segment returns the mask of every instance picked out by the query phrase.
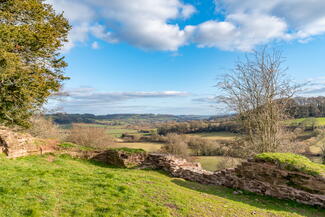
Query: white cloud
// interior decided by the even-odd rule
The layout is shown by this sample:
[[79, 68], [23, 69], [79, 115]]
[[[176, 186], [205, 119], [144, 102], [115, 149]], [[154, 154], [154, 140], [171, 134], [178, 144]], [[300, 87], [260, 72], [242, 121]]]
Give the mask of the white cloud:
[[246, 51], [252, 49], [257, 45], [267, 43], [273, 40], [298, 40], [302, 42], [308, 42], [313, 36], [325, 34], [325, 0], [274, 0], [270, 1], [252, 0], [215, 0], [217, 13], [221, 13], [226, 17], [222, 20], [212, 17], [198, 25], [188, 25], [182, 28], [177, 24], [179, 19], [188, 19], [195, 13], [200, 13], [193, 5], [187, 4], [180, 0], [54, 0], [47, 0], [58, 11], [63, 11], [74, 27], [69, 36], [70, 42], [64, 47], [67, 51], [78, 44], [86, 42], [90, 34], [109, 43], [125, 42], [131, 45], [147, 50], [177, 51], [179, 47], [192, 43], [196, 44], [200, 47], [215, 47], [227, 50], [239, 50]]
[[[160, 103], [154, 102], [168, 98], [170, 100], [176, 100], [181, 97], [182, 98], [190, 96], [190, 94], [186, 92], [180, 91], [154, 91], [150, 92], [146, 91], [132, 92], [99, 92], [95, 89], [90, 87], [83, 87], [85, 88], [69, 89], [57, 94], [51, 98], [47, 106], [49, 108], [62, 108], [69, 112], [74, 112], [78, 111], [87, 112], [98, 113], [98, 110], [102, 110], [104, 114], [108, 112], [108, 110], [120, 108], [124, 106], [141, 106], [144, 110], [143, 103], [138, 101], [144, 100], [149, 98], [152, 103], [149, 107], [154, 107], [159, 104], [164, 105]], [[129, 107], [128, 112], [132, 111]]]
[[92, 43], [91, 47], [94, 49], [99, 49], [100, 47], [99, 43], [96, 41]]
[[313, 78], [308, 80], [304, 86], [303, 90], [300, 94], [300, 95], [309, 97], [312, 96], [324, 96], [325, 94], [325, 77], [316, 77], [318, 78]]

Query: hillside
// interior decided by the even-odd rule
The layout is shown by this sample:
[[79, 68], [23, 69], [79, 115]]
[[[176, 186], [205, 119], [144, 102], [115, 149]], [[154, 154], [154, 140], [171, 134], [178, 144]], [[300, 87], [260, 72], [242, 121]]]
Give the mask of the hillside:
[[233, 194], [234, 190], [221, 187], [200, 185], [179, 179], [171, 178], [164, 173], [157, 171], [120, 169], [106, 166], [88, 161], [76, 160], [66, 156], [45, 155], [21, 158], [16, 160], [0, 159], [0, 168], [1, 172], [0, 181], [0, 216], [121, 216], [254, 216], [324, 216], [325, 211], [288, 201], [278, 200], [246, 193], [240, 194]]
[[74, 114], [59, 113], [55, 114], [49, 114], [48, 116], [52, 118], [55, 123], [60, 124], [82, 123], [117, 124], [129, 124], [142, 123], [140, 122], [147, 123], [155, 123], [171, 121], [183, 121], [198, 120], [202, 120], [209, 119], [211, 116], [197, 115], [179, 115], [157, 114], [111, 114], [105, 115], [83, 114]]

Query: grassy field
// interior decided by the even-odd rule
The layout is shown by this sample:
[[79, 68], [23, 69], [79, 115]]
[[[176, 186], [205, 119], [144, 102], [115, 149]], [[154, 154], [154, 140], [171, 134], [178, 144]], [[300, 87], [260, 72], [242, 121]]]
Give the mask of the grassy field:
[[112, 126], [97, 124], [76, 124], [79, 126], [92, 127], [96, 127], [105, 128], [108, 134], [112, 135], [113, 137], [120, 138], [123, 133], [126, 134], [139, 134], [137, 130], [133, 129], [125, 128], [127, 127], [122, 125], [120, 126]]
[[148, 152], [156, 152], [160, 150], [162, 145], [163, 144], [158, 143], [142, 142], [119, 142], [112, 145], [112, 148], [118, 148], [125, 147], [138, 149], [142, 149]]
[[207, 139], [211, 140], [220, 141], [230, 141], [234, 139], [236, 135], [236, 134], [229, 132], [212, 132], [210, 133], [200, 133], [190, 134], [188, 135], [200, 136]]
[[298, 204], [294, 202], [279, 200], [247, 193], [237, 195], [233, 194], [233, 190], [215, 186], [207, 186], [178, 179], [172, 178], [158, 171], [120, 169], [81, 160], [76, 160], [66, 156], [36, 156], [12, 160], [1, 158], [0, 163], [1, 174], [0, 179], [0, 216], [5, 217], [38, 216], [46, 217], [87, 216], [99, 217], [104, 216], [114, 217], [151, 216], [190, 216], [194, 217], [233, 216], [283, 216], [325, 216], [325, 211], [315, 208]]
[[[230, 159], [228, 157], [216, 156], [198, 156], [200, 157], [195, 157], [192, 159], [196, 162], [202, 163], [201, 164], [202, 168], [209, 171], [215, 171], [219, 169], [218, 165], [221, 161]], [[233, 161], [233, 163], [238, 164], [243, 161], [242, 159], [238, 158], [231, 158]]]
[[325, 117], [322, 117], [318, 118], [301, 118], [290, 120], [288, 122], [289, 125], [296, 126], [306, 121], [307, 127], [310, 121], [311, 120], [315, 120], [316, 127], [317, 126], [325, 126]]

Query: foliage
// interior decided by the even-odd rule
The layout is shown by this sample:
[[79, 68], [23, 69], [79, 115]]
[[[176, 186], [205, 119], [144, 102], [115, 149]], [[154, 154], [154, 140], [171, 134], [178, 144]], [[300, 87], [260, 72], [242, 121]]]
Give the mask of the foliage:
[[289, 110], [290, 116], [295, 118], [299, 118], [320, 117], [324, 117], [325, 115], [325, 97], [323, 96], [320, 96], [316, 97], [297, 97], [291, 100]]
[[114, 143], [114, 141], [112, 137], [106, 132], [105, 128], [91, 127], [86, 127], [74, 125], [70, 131], [70, 135], [67, 137], [67, 141], [77, 144], [81, 146], [89, 147], [93, 148], [106, 149], [110, 147], [110, 145]]
[[0, 170], [2, 174], [0, 178], [0, 216], [42, 216], [46, 217], [55, 216], [77, 216], [81, 217], [92, 216], [117, 216], [124, 217], [141, 216], [145, 217], [190, 216], [196, 217], [203, 216], [209, 217], [216, 216], [249, 216], [253, 213], [257, 216], [270, 217], [278, 216], [295, 217], [302, 216], [319, 217], [324, 216], [324, 210], [302, 205], [294, 202], [279, 200], [247, 193], [235, 195], [232, 189], [222, 187], [203, 185], [169, 177], [159, 171], [121, 169], [108, 167], [104, 165], [86, 161], [73, 159], [69, 157], [46, 155], [44, 156], [33, 156], [15, 160], [11, 160], [3, 158], [0, 159]]
[[222, 120], [206, 121], [198, 121], [176, 122], [168, 122], [160, 125], [157, 130], [158, 134], [162, 135], [166, 135], [169, 133], [185, 134], [194, 133], [201, 133], [218, 132], [222, 132], [226, 131], [231, 132], [237, 132], [238, 130], [238, 124], [234, 121], [230, 119], [220, 119]]
[[279, 166], [289, 170], [298, 171], [299, 171], [312, 175], [320, 175], [324, 177], [325, 177], [325, 165], [320, 164], [312, 162], [307, 158], [303, 156], [295, 154], [289, 153], [263, 153], [255, 156], [255, 159], [275, 163]]
[[188, 146], [192, 151], [194, 155], [201, 156], [206, 156], [221, 155], [223, 154], [220, 148], [221, 144], [217, 143], [219, 142], [214, 141], [198, 136], [188, 136], [186, 141], [188, 145]]
[[0, 123], [10, 125], [28, 126], [29, 117], [46, 102], [47, 98], [54, 92], [59, 91], [62, 81], [67, 79], [63, 74], [63, 70], [67, 65], [63, 58], [60, 56], [58, 51], [67, 40], [67, 35], [70, 28], [68, 21], [64, 18], [62, 14], [56, 14], [52, 7], [43, 0], [1, 0], [0, 3]]

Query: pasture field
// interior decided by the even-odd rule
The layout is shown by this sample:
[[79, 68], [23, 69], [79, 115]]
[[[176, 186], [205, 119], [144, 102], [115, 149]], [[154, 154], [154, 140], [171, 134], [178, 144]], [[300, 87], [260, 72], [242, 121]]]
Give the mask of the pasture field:
[[206, 139], [217, 141], [230, 141], [235, 139], [236, 135], [235, 133], [227, 132], [213, 132], [209, 133], [201, 133], [189, 134], [187, 135], [200, 136]]
[[288, 125], [295, 126], [299, 126], [297, 125], [304, 123], [302, 122], [306, 122], [307, 127], [309, 127], [312, 125], [308, 122], [311, 122], [311, 120], [314, 120], [316, 125], [317, 126], [321, 126], [321, 127], [325, 126], [325, 117], [321, 117], [317, 118], [301, 118], [289, 120], [287, 122]]
[[142, 142], [141, 142], [117, 142], [110, 147], [115, 148], [121, 148], [125, 147], [129, 148], [142, 149], [148, 152], [157, 152], [161, 149], [162, 145], [161, 143]]
[[199, 156], [197, 157], [193, 157], [193, 161], [201, 163], [202, 168], [209, 171], [215, 171], [220, 169], [218, 164], [222, 161], [226, 160], [230, 160], [232, 161], [231, 163], [235, 165], [238, 164], [239, 164], [245, 160], [238, 158], [234, 158], [219, 156]]
[[160, 171], [124, 169], [116, 168], [89, 161], [73, 159], [68, 156], [42, 155], [44, 156], [33, 156], [12, 160], [0, 157], [0, 169], [3, 173], [0, 177], [0, 216], [7, 217], [39, 216], [46, 217], [68, 217], [73, 216], [84, 217], [88, 216], [101, 217], [110, 216], [127, 217], [137, 216], [146, 217], [163, 217], [174, 216], [183, 217], [187, 216], [198, 217], [207, 217], [222, 216], [226, 217], [239, 216], [288, 217], [306, 216], [313, 217], [320, 217], [325, 215], [325, 210], [303, 205], [290, 201], [274, 199], [269, 197], [255, 195], [251, 193], [233, 194], [234, 190], [222, 187], [203, 185], [171, 177]]
[[142, 134], [137, 132], [139, 131], [135, 129], [127, 128], [127, 127], [122, 125], [114, 126], [105, 125], [97, 124], [75, 124], [79, 126], [92, 127], [96, 127], [105, 128], [108, 134], [109, 134], [116, 138], [120, 138], [122, 135], [123, 134], [137, 134], [142, 135]]

